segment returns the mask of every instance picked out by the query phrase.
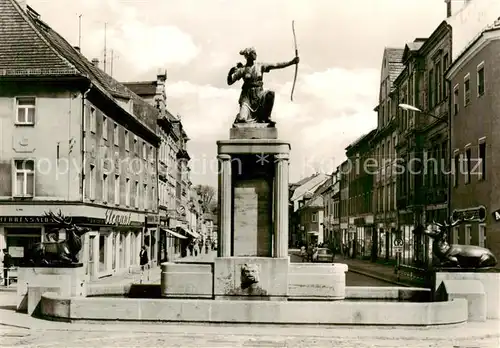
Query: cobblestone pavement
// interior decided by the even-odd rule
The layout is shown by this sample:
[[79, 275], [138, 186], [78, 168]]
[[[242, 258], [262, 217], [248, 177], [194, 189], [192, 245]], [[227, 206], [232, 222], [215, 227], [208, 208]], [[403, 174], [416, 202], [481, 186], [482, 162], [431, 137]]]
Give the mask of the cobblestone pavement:
[[36, 330], [9, 328], [0, 328], [1, 342], [1, 347], [98, 347], [102, 348], [113, 347], [262, 347], [352, 347], [360, 348], [377, 347], [389, 348], [394, 347], [405, 347], [418, 348], [423, 347], [456, 348], [495, 348], [500, 346], [499, 337], [478, 338], [478, 337], [454, 339], [450, 337], [427, 337], [424, 329], [404, 337], [398, 336], [400, 329], [395, 329], [392, 336], [390, 330], [381, 336], [380, 329], [367, 328], [361, 332], [357, 329], [343, 328], [326, 329], [322, 332], [315, 330], [309, 334], [307, 328], [274, 328], [272, 334], [267, 327], [260, 335], [253, 325], [253, 332], [247, 333], [233, 333], [233, 327], [219, 327], [214, 330], [207, 330], [202, 326], [196, 327], [190, 326], [183, 330], [183, 326], [177, 326], [179, 330], [169, 331], [170, 325], [162, 325], [153, 324], [157, 332], [110, 331], [97, 331], [93, 330], [71, 331]]

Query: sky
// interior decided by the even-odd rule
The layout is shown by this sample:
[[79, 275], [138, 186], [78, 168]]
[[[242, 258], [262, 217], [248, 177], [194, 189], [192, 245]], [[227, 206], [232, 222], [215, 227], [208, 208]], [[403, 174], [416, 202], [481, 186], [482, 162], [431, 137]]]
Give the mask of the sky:
[[[158, 71], [167, 70], [167, 106], [171, 113], [179, 115], [189, 137], [188, 150], [192, 158], [191, 178], [193, 183], [216, 185], [216, 140], [229, 139], [229, 129], [238, 111], [238, 100], [241, 82], [227, 87], [226, 78], [228, 70], [244, 58], [238, 54], [241, 49], [251, 46], [256, 48], [259, 60], [265, 62], [279, 62], [291, 60], [295, 54], [291, 23], [294, 19], [300, 61], [293, 103], [290, 98], [295, 67], [270, 72], [264, 76], [264, 87], [277, 92], [273, 113], [280, 138], [291, 142], [290, 182], [294, 182], [315, 172], [329, 173], [345, 159], [345, 146], [376, 127], [376, 114], [373, 110], [377, 104], [384, 47], [401, 47], [419, 37], [428, 37], [445, 18], [446, 6], [443, 0], [166, 0], [27, 0], [28, 4], [40, 14], [42, 19], [74, 45], [80, 45], [82, 53], [89, 59], [100, 58], [102, 70], [106, 43], [106, 71], [119, 81], [140, 81], [155, 80]], [[79, 18], [81, 14], [81, 30], [79, 39]]]

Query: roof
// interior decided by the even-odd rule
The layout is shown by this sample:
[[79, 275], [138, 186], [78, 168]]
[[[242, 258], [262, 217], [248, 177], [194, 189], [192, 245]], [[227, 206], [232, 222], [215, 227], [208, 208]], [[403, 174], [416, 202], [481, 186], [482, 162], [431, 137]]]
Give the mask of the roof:
[[402, 58], [403, 63], [407, 61], [412, 53], [418, 51], [424, 44], [427, 39], [425, 38], [417, 38], [412, 42], [406, 43], [404, 50], [404, 52]]
[[301, 210], [307, 208], [322, 208], [324, 207], [324, 203], [323, 196], [319, 195], [316, 195], [316, 196], [312, 198], [303, 205], [300, 209]]
[[404, 65], [402, 61], [403, 54], [404, 52], [404, 48], [391, 48], [386, 48], [384, 54], [388, 65], [389, 81], [390, 79], [391, 88], [392, 90], [392, 84], [403, 70], [404, 69]]
[[313, 192], [331, 176], [323, 173], [317, 173], [300, 181], [301, 185], [297, 187], [294, 191], [292, 197], [289, 199], [292, 201], [296, 201], [300, 199], [308, 192]]
[[377, 132], [377, 129], [373, 129], [372, 131], [361, 136], [354, 141], [345, 148], [346, 151], [348, 151], [356, 147], [362, 143], [364, 141], [369, 141], [372, 136]]
[[156, 95], [157, 81], [143, 81], [139, 82], [124, 82], [123, 84], [132, 91], [136, 94], [142, 97], [147, 96], [152, 96]]
[[14, 0], [0, 0], [0, 48], [0, 76], [31, 76], [35, 77], [80, 76], [88, 79], [102, 92], [111, 98], [130, 99], [134, 100], [134, 107], [133, 116], [141, 121], [148, 128], [151, 133], [155, 128], [157, 109], [147, 103], [125, 86], [111, 77], [92, 63], [47, 24], [40, 19], [40, 15], [30, 7], [26, 6], [26, 11]]
[[477, 43], [488, 33], [493, 32], [500, 30], [500, 16], [494, 23], [489, 25], [480, 32], [463, 50], [459, 53], [457, 57], [452, 63], [445, 73], [446, 76], [450, 75], [451, 71], [452, 71], [458, 66], [462, 63], [463, 58], [474, 46]]

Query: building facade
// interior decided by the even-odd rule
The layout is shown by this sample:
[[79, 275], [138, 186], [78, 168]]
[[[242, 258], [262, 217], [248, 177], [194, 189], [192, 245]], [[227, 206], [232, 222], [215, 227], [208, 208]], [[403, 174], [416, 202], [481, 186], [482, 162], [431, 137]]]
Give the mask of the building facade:
[[399, 108], [395, 111], [398, 122], [398, 140], [396, 148], [398, 162], [394, 168], [398, 175], [397, 188], [397, 200], [399, 232], [404, 241], [402, 262], [406, 264], [424, 268], [429, 266], [432, 261], [431, 241], [419, 233], [414, 233], [415, 228], [422, 228], [432, 221], [443, 221], [448, 215], [448, 177], [449, 173], [448, 146], [448, 116], [449, 90], [444, 77], [444, 71], [449, 67], [451, 60], [451, 29], [446, 22], [442, 22], [428, 39], [418, 39], [406, 45], [402, 59], [404, 69], [394, 83], [395, 89], [392, 95], [398, 105], [405, 104], [418, 108], [421, 112]]
[[301, 239], [303, 240], [305, 244], [310, 245], [308, 244], [320, 245], [325, 242], [324, 235], [324, 209], [323, 196], [318, 192], [315, 194], [306, 196], [303, 203], [298, 210], [300, 225], [302, 233]]
[[185, 256], [188, 246], [200, 235], [192, 228], [191, 213], [192, 205], [189, 198], [189, 191], [192, 185], [189, 176], [189, 162], [190, 158], [186, 148], [188, 137], [184, 130], [181, 120], [170, 112], [167, 107], [166, 83], [167, 77], [167, 72], [163, 70], [158, 72], [156, 81], [128, 82], [124, 84], [135, 93], [159, 110], [160, 114], [157, 123], [157, 133], [161, 139], [158, 157], [159, 187], [159, 210], [161, 230], [161, 239], [160, 258], [164, 260], [167, 256], [172, 259], [181, 256]]
[[340, 229], [339, 211], [340, 197], [340, 189], [339, 172], [336, 170], [332, 175], [331, 183], [326, 187], [322, 193], [324, 205], [324, 240], [327, 241], [334, 240], [338, 243], [342, 243], [342, 235]]
[[316, 173], [314, 174], [302, 179], [296, 183], [289, 184], [289, 226], [290, 230], [289, 244], [298, 247], [305, 242], [307, 238], [304, 227], [300, 222], [300, 215], [298, 211], [301, 206], [304, 205], [306, 200], [311, 197], [316, 190], [326, 181], [331, 177], [329, 175], [322, 173]]
[[377, 168], [377, 164], [373, 157], [373, 152], [371, 146], [371, 142], [376, 132], [376, 128], [350, 144], [346, 149], [346, 154], [348, 161], [346, 176], [349, 188], [348, 205], [348, 215], [349, 233], [348, 237], [349, 253], [350, 257], [370, 257], [370, 255], [377, 255], [377, 233], [374, 225], [373, 202], [373, 178]]
[[[0, 0], [0, 21], [8, 24], [8, 29], [0, 33], [0, 65], [3, 69], [0, 78], [0, 96], [1, 140], [0, 165], [2, 176], [0, 187], [0, 247], [9, 248], [16, 264], [23, 258], [34, 243], [45, 240], [47, 231], [54, 229], [53, 221], [43, 215], [46, 211], [60, 212], [78, 225], [88, 227], [92, 230], [84, 235], [80, 259], [85, 266], [88, 278], [95, 278], [126, 271], [139, 266], [139, 253], [141, 246], [146, 245], [152, 262], [156, 262], [158, 233], [157, 175], [156, 164], [159, 139], [154, 132], [158, 111], [90, 62], [74, 47], [48, 26], [32, 8], [12, 0]], [[12, 39], [19, 43], [14, 52], [9, 49]]]
[[402, 61], [404, 49], [394, 48], [386, 48], [383, 55], [381, 71], [381, 80], [379, 92], [379, 103], [375, 109], [378, 115], [377, 126], [377, 131], [372, 140], [372, 147], [373, 147], [378, 170], [374, 177], [373, 202], [378, 247], [377, 248], [378, 254], [373, 257], [382, 257], [386, 259], [394, 258], [395, 254], [392, 251], [392, 242], [395, 237], [397, 229], [396, 184], [396, 176], [392, 169], [393, 169], [396, 159], [395, 146], [397, 142], [397, 121], [395, 115], [397, 104], [393, 102], [391, 96], [394, 81], [404, 68]]
[[500, 255], [500, 225], [498, 213], [500, 206], [500, 195], [497, 189], [500, 184], [497, 173], [500, 165], [495, 156], [500, 150], [500, 141], [497, 136], [500, 129], [498, 118], [498, 110], [500, 110], [500, 21], [497, 20], [494, 25], [483, 31], [458, 57], [446, 74], [452, 89], [451, 116], [451, 140], [453, 152], [453, 167], [451, 205], [454, 218], [473, 219], [456, 227], [451, 234], [452, 243], [482, 246], [491, 249], [498, 259]]
[[354, 234], [355, 230], [354, 226], [349, 226], [349, 180], [350, 163], [346, 159], [337, 169], [339, 180], [339, 212], [340, 232], [342, 236], [343, 243], [346, 244], [351, 240], [349, 237]]

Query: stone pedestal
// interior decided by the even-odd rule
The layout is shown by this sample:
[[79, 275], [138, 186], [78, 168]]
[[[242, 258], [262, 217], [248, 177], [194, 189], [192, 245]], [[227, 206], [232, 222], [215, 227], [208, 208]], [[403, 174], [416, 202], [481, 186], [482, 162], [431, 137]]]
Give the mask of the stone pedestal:
[[290, 143], [275, 139], [231, 139], [223, 141], [218, 141], [219, 177], [219, 185], [218, 194], [220, 207], [219, 212], [219, 234], [218, 257], [236, 256], [283, 257], [288, 257], [288, 174]]
[[35, 312], [40, 302], [41, 296], [44, 292], [55, 292], [61, 295], [70, 296], [86, 296], [86, 292], [85, 269], [82, 264], [69, 267], [18, 267], [18, 276], [17, 293], [18, 297], [17, 310], [22, 311], [27, 310], [30, 315]]

